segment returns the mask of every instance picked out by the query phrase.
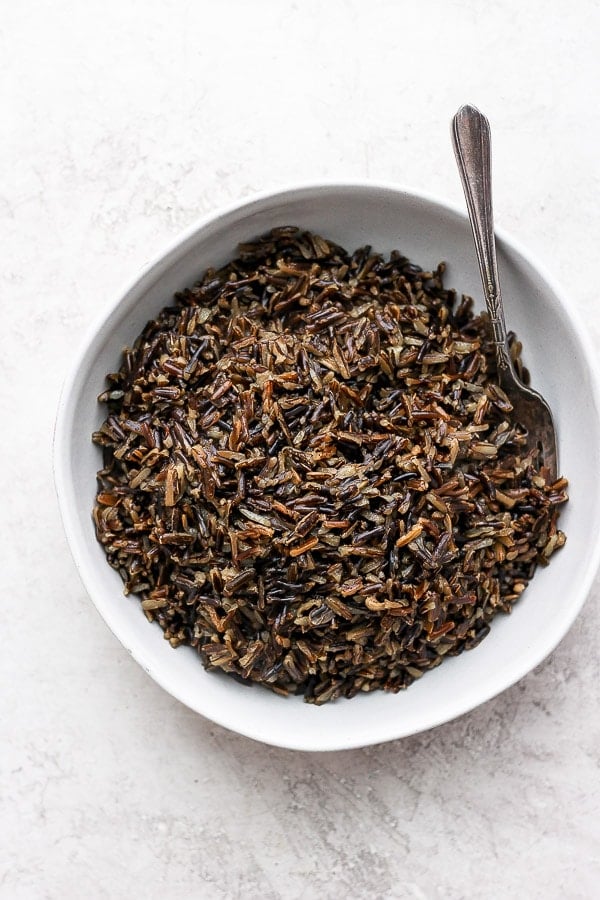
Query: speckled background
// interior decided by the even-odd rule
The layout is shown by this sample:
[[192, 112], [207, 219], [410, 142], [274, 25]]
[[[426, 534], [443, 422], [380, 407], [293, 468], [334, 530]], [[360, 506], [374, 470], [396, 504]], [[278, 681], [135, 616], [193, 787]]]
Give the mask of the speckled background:
[[163, 693], [133, 662], [103, 624], [81, 586], [62, 534], [51, 479], [51, 435], [58, 392], [75, 347], [86, 328], [124, 282], [199, 214], [258, 190], [308, 178], [347, 177], [398, 181], [462, 203], [448, 135], [448, 121], [461, 102], [477, 103], [494, 125], [496, 220], [535, 252], [567, 287], [596, 340], [600, 337], [600, 311], [595, 280], [599, 231], [599, 4], [593, 0], [497, 2], [314, 2], [200, 2], [23, 0], [2, 5], [0, 30], [0, 217], [2, 224], [0, 375], [1, 446], [0, 491], [1, 600], [0, 898], [112, 898], [240, 900], [378, 898], [519, 898], [596, 898], [600, 879], [599, 585], [575, 626], [553, 655], [521, 683], [454, 723], [410, 739], [362, 751], [309, 755], [266, 748], [211, 725]]

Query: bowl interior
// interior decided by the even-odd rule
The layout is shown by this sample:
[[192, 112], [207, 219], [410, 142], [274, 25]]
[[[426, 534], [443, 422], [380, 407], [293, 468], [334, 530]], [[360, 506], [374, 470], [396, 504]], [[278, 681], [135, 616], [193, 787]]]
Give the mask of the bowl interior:
[[119, 367], [121, 350], [178, 290], [195, 281], [207, 266], [222, 264], [235, 253], [237, 243], [278, 225], [295, 224], [323, 234], [351, 250], [366, 243], [385, 253], [397, 248], [426, 269], [447, 260], [446, 285], [476, 297], [476, 308], [482, 308], [480, 283], [469, 226], [463, 214], [427, 198], [384, 187], [370, 186], [317, 186], [263, 197], [210, 219], [183, 239], [138, 279], [108, 314], [85, 346], [64, 391], [57, 420], [55, 458], [57, 487], [67, 534], [83, 581], [107, 624], [150, 675], [185, 704], [217, 722], [256, 739], [286, 747], [321, 750], [361, 746], [407, 735], [450, 719], [500, 692], [540, 662], [562, 637], [582, 605], [597, 565], [598, 549], [589, 547], [590, 535], [598, 534], [600, 445], [597, 386], [588, 346], [565, 301], [543, 273], [506, 238], [499, 241], [499, 263], [508, 324], [522, 340], [533, 385], [549, 400], [559, 429], [560, 469], [570, 480], [570, 500], [560, 520], [569, 540], [547, 569], [540, 570], [511, 615], [496, 618], [489, 636], [478, 648], [448, 661], [397, 696], [377, 693], [316, 708], [296, 698], [282, 699], [259, 687], [248, 688], [224, 676], [205, 672], [192, 649], [172, 649], [157, 626], [146, 623], [135, 597], [124, 598], [120, 578], [107, 564], [102, 549], [96, 541], [91, 518], [100, 453], [89, 438], [102, 419], [102, 409], [95, 399], [104, 387], [104, 374]]

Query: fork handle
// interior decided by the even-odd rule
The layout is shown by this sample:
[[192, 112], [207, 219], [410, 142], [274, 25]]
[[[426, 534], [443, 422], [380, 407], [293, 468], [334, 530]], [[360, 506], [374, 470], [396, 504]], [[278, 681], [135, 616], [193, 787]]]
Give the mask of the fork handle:
[[452, 121], [452, 141], [466, 200], [479, 266], [487, 309], [491, 320], [492, 332], [499, 372], [512, 368], [509, 356], [504, 312], [498, 273], [493, 220], [491, 176], [491, 150], [490, 127], [487, 118], [474, 106], [464, 105], [458, 111]]

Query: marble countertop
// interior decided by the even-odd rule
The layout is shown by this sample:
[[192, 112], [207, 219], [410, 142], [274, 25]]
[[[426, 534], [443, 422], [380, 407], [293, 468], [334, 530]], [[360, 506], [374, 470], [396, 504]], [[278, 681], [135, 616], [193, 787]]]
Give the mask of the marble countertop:
[[268, 748], [227, 732], [185, 709], [145, 676], [104, 625], [81, 586], [62, 533], [52, 484], [51, 438], [58, 391], [82, 333], [120, 285], [194, 219], [219, 205], [280, 184], [319, 178], [365, 178], [401, 182], [462, 203], [448, 136], [449, 118], [463, 101], [476, 103], [493, 121], [497, 221], [529, 247], [566, 286], [595, 339], [600, 339], [600, 312], [595, 275], [600, 224], [597, 84], [600, 8], [595, 0], [478, 3], [474, 0], [414, 3], [298, 0], [212, 3], [107, 0], [24, 2], [5, 5], [0, 43], [0, 86], [4, 123], [0, 152], [2, 326], [0, 336], [2, 630], [0, 718], [0, 898], [111, 898], [242, 900], [381, 898], [460, 900], [464, 898], [594, 898], [600, 877], [599, 585], [569, 635], [542, 665], [510, 690], [459, 720], [413, 738], [360, 751], [313, 755]]

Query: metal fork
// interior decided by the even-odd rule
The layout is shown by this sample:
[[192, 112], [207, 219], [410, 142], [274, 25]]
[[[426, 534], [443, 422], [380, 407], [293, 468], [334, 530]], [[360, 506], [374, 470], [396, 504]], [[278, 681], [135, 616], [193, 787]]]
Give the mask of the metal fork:
[[496, 354], [499, 384], [513, 405], [515, 419], [525, 431], [527, 449], [541, 452], [542, 463], [547, 469], [550, 483], [558, 477], [558, 457], [555, 425], [549, 406], [540, 394], [523, 384], [516, 372], [511, 359], [508, 344], [503, 304], [500, 288], [494, 233], [491, 182], [491, 151], [490, 128], [487, 118], [473, 106], [465, 105], [460, 108], [452, 121], [452, 141], [467, 203], [487, 308], [490, 318]]

